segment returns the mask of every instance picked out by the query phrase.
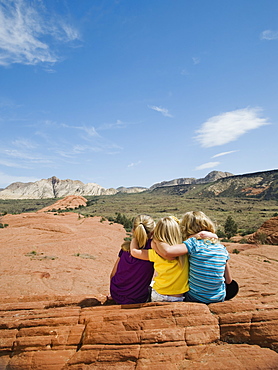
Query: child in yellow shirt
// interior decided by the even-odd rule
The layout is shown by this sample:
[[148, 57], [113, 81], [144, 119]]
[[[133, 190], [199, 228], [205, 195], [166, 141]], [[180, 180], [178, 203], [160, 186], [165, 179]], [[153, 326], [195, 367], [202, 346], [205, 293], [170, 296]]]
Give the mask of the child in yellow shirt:
[[[136, 258], [154, 262], [154, 268], [156, 272], [156, 276], [154, 279], [154, 284], [152, 288], [151, 299], [153, 301], [164, 301], [179, 302], [183, 301], [183, 294], [189, 290], [188, 277], [188, 272], [189, 268], [187, 255], [177, 257], [170, 259], [164, 259], [152, 249], [146, 250], [142, 249], [138, 249], [138, 243], [134, 237], [131, 242], [130, 249], [131, 255]], [[178, 220], [174, 217], [165, 217], [159, 220], [154, 230], [153, 238], [162, 242], [164, 242], [170, 245], [180, 244], [182, 242], [182, 238]]]

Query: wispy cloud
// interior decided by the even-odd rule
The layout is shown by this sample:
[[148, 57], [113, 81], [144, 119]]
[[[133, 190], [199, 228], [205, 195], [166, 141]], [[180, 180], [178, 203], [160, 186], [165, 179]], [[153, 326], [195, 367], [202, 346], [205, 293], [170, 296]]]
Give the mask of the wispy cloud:
[[112, 123], [106, 123], [102, 125], [99, 128], [98, 126], [98, 130], [102, 130], [115, 129], [120, 129], [125, 128], [128, 124], [118, 119], [117, 118], [116, 122]]
[[278, 31], [266, 30], [264, 31], [260, 34], [260, 39], [265, 40], [277, 40], [278, 38]]
[[222, 145], [234, 141], [244, 134], [251, 130], [258, 128], [269, 123], [266, 118], [260, 118], [259, 115], [262, 109], [258, 108], [246, 108], [224, 113], [217, 116], [214, 116], [204, 123], [200, 129], [196, 131], [197, 135], [196, 138], [199, 143], [204, 147], [212, 147]]
[[223, 152], [215, 155], [210, 158], [214, 158], [218, 157], [223, 156], [237, 152], [238, 152], [238, 150], [234, 150], [234, 151]]
[[214, 168], [218, 166], [221, 163], [219, 162], [208, 162], [206, 163], [205, 163], [201, 165], [196, 167], [195, 170], [201, 170], [210, 168]]
[[134, 163], [130, 163], [127, 167], [129, 168], [132, 168], [137, 166], [141, 164], [142, 163], [140, 160]]
[[163, 116], [168, 117], [174, 117], [169, 113], [168, 109], [156, 106], [147, 106], [151, 109], [154, 110], [163, 114]]
[[62, 123], [64, 124], [61, 124], [61, 127], [72, 130], [72, 129], [82, 131], [80, 132], [85, 132], [86, 136], [84, 137], [83, 135], [83, 138], [90, 137], [98, 137], [100, 136], [97, 132], [94, 126], [84, 126], [86, 125], [80, 126], [73, 126], [66, 124]]
[[14, 63], [19, 63], [29, 65], [34, 65], [40, 63], [53, 63], [57, 62], [59, 58], [54, 50], [51, 49], [48, 43], [50, 37], [57, 42], [62, 43], [77, 40], [79, 37], [78, 31], [63, 21], [56, 15], [55, 19], [48, 14], [40, 1], [30, 3], [23, 0], [0, 0], [0, 65], [4, 66]]
[[17, 139], [12, 142], [13, 145], [19, 148], [24, 149], [33, 149], [37, 147], [38, 145], [35, 143], [30, 141], [30, 140], [23, 138], [21, 139]]
[[202, 60], [198, 57], [192, 57], [193, 63], [195, 65], [199, 64], [201, 61]]

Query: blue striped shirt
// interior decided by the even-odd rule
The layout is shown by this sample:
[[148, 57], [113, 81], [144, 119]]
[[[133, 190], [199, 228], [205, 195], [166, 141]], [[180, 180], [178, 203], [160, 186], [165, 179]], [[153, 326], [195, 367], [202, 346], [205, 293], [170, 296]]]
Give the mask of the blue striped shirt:
[[226, 292], [224, 275], [226, 263], [229, 258], [229, 255], [225, 247], [219, 243], [213, 243], [208, 240], [198, 240], [195, 238], [190, 238], [183, 242], [188, 249], [189, 261], [189, 293], [191, 297], [205, 303], [224, 301]]

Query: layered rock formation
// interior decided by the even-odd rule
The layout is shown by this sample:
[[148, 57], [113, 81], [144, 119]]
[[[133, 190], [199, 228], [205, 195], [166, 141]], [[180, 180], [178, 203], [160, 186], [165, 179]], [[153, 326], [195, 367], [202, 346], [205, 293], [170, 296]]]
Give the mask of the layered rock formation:
[[212, 171], [204, 178], [199, 179], [193, 178], [180, 178], [168, 181], [165, 181], [158, 183], [155, 184], [150, 187], [150, 190], [154, 190], [155, 188], [169, 186], [179, 185], [198, 184], [202, 184], [206, 183], [213, 182], [221, 178], [225, 178], [227, 177], [234, 176], [232, 173], [219, 171]]
[[139, 305], [115, 306], [97, 306], [100, 302], [79, 297], [75, 299], [64, 297], [53, 299], [39, 297], [38, 301], [5, 302], [0, 305], [0, 336], [0, 369], [60, 370], [107, 369], [193, 369], [197, 370], [201, 368], [215, 370], [233, 368], [239, 370], [251, 370], [278, 369], [278, 354], [271, 348], [278, 350], [277, 302], [239, 300], [234, 302], [207, 305], [192, 303], [150, 303]]
[[114, 189], [106, 189], [97, 184], [93, 183], [84, 184], [80, 181], [76, 180], [61, 180], [54, 176], [48, 179], [44, 179], [31, 183], [21, 183], [17, 182], [10, 185], [6, 188], [0, 192], [0, 199], [32, 199], [53, 198], [64, 197], [68, 195], [110, 195], [118, 192]]
[[45, 212], [55, 210], [64, 210], [75, 209], [84, 206], [84, 208], [87, 204], [87, 199], [82, 196], [69, 195], [64, 198], [59, 200], [52, 205], [45, 207], [37, 212]]
[[248, 242], [252, 243], [256, 243], [261, 244], [259, 243], [270, 244], [274, 244], [278, 245], [278, 216], [277, 216], [270, 219], [263, 223], [263, 225], [253, 234], [248, 238]]

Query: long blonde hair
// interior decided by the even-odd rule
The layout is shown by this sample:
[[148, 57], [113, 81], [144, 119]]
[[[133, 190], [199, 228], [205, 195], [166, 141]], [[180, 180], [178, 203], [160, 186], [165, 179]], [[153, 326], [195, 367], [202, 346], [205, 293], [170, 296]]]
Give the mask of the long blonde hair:
[[195, 234], [201, 231], [209, 231], [213, 233], [217, 232], [216, 231], [216, 228], [212, 220], [201, 211], [192, 211], [185, 213], [180, 223], [180, 226], [183, 240], [187, 240], [190, 236]]
[[[155, 223], [152, 217], [148, 215], [139, 215], [134, 218], [133, 223], [133, 237], [137, 240], [139, 248], [140, 249], [141, 249], [146, 245], [147, 241], [152, 235], [153, 231], [155, 227]], [[121, 248], [126, 251], [130, 251], [130, 241], [127, 241], [122, 244]]]
[[[161, 218], [157, 223], [157, 224], [154, 230], [153, 237], [155, 239], [161, 242], [164, 242], [170, 245], [181, 244], [182, 242], [182, 235], [180, 230], [179, 221], [176, 217], [172, 216], [168, 216], [168, 217]], [[185, 255], [177, 257], [182, 267], [184, 265], [185, 259]]]

